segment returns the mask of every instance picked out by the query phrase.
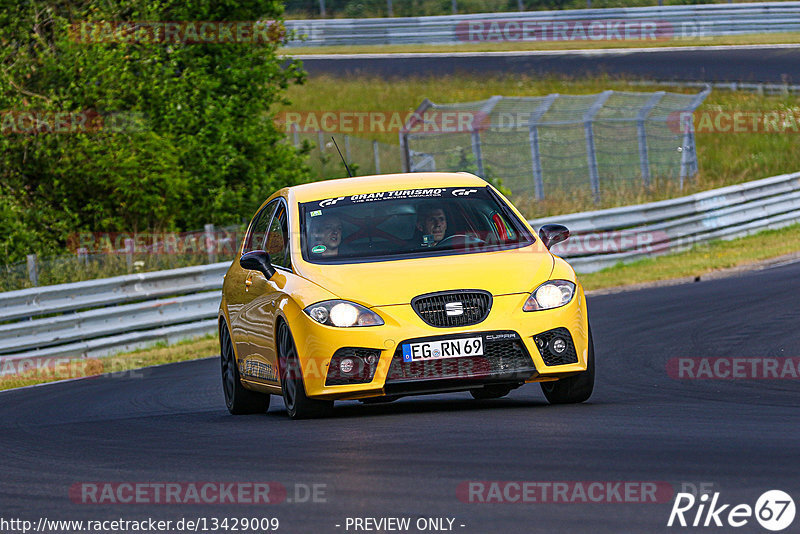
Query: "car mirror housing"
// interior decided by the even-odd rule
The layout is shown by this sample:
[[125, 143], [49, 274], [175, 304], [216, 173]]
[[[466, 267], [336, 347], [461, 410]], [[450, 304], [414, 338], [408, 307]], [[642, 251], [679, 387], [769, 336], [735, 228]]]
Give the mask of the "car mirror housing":
[[258, 271], [264, 274], [264, 275], [268, 280], [275, 274], [276, 270], [271, 264], [270, 258], [268, 253], [262, 250], [253, 250], [242, 255], [239, 261], [240, 266], [245, 269]]
[[564, 241], [569, 238], [570, 233], [567, 227], [557, 224], [544, 224], [539, 230], [538, 234], [545, 246], [549, 249], [556, 244]]

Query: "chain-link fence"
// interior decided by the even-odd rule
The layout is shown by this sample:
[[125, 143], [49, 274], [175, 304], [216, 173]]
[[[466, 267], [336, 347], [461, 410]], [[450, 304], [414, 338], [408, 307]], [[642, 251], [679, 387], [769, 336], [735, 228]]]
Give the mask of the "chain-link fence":
[[[402, 153], [399, 146], [345, 134], [334, 134], [318, 131], [309, 133], [297, 131], [296, 125], [289, 125], [289, 138], [295, 146], [300, 146], [305, 140], [314, 145], [309, 155], [308, 162], [313, 175], [323, 179], [345, 177], [347, 174], [336, 148], [336, 144], [355, 175], [369, 175], [402, 172]], [[335, 146], [332, 137], [336, 142]]]
[[588, 189], [597, 202], [604, 190], [632, 185], [649, 187], [655, 179], [676, 181], [679, 187], [698, 172], [692, 114], [709, 93], [711, 88], [707, 88], [695, 95], [662, 92], [646, 93], [608, 91], [592, 95], [550, 95], [539, 97], [493, 97], [488, 100], [468, 103], [440, 104], [424, 101], [400, 135], [404, 154], [404, 169], [411, 171], [470, 171], [490, 180], [498, 179], [516, 195], [529, 195], [541, 200], [552, 194]]

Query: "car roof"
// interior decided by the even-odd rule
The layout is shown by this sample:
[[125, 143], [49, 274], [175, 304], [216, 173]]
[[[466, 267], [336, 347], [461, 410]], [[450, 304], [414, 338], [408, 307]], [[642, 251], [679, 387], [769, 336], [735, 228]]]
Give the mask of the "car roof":
[[387, 174], [318, 181], [289, 187], [288, 192], [295, 202], [301, 203], [341, 196], [410, 189], [423, 189], [453, 187], [485, 187], [487, 182], [473, 174], [458, 172], [420, 172], [414, 173]]

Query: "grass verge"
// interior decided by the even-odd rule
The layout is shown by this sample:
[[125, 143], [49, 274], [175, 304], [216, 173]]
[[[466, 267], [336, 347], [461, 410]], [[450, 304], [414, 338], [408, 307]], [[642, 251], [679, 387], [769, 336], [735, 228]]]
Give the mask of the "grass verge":
[[312, 46], [291, 47], [282, 49], [282, 53], [289, 55], [328, 54], [363, 54], [418, 53], [537, 51], [588, 49], [637, 48], [653, 48], [664, 47], [783, 44], [800, 44], [800, 32], [781, 32], [779, 33], [751, 34], [651, 40], [626, 41], [616, 40], [562, 41], [546, 41], [466, 42], [459, 44], [443, 44], [429, 45], [423, 44], [389, 45]]
[[712, 272], [747, 265], [800, 251], [800, 225], [793, 225], [779, 230], [768, 230], [749, 236], [727, 241], [720, 240], [696, 246], [688, 251], [645, 259], [626, 264], [619, 264], [599, 272], [579, 275], [581, 282], [586, 290], [591, 290], [681, 278], [702, 276]]
[[[794, 225], [783, 229], [766, 231], [750, 236], [728, 241], [717, 241], [695, 247], [689, 251], [642, 260], [633, 263], [615, 266], [596, 273], [579, 275], [584, 288], [588, 291], [614, 287], [705, 275], [718, 270], [746, 265], [796, 252], [800, 241], [800, 225]], [[0, 390], [3, 390], [83, 376], [94, 376], [109, 372], [122, 372], [146, 367], [218, 355], [218, 341], [216, 336], [208, 336], [168, 346], [162, 345], [101, 359], [77, 360], [43, 371], [34, 371], [18, 376], [0, 379]]]
[[160, 343], [155, 346], [103, 358], [97, 358], [49, 361], [51, 365], [36, 368], [33, 364], [29, 370], [12, 375], [0, 377], [0, 390], [10, 389], [68, 379], [97, 376], [107, 373], [123, 373], [141, 368], [219, 355], [219, 343], [216, 335], [209, 335], [204, 337], [188, 340], [171, 345]]

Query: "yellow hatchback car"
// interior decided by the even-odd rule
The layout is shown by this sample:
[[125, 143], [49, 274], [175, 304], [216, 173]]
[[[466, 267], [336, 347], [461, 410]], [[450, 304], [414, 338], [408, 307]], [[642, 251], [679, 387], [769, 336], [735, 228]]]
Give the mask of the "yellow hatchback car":
[[594, 380], [594, 355], [584, 292], [570, 265], [551, 253], [548, 247], [569, 237], [566, 227], [550, 224], [540, 229], [538, 237], [518, 211], [494, 187], [474, 175], [463, 173], [413, 173], [362, 177], [316, 182], [282, 189], [268, 198], [252, 219], [238, 257], [225, 275], [219, 318], [222, 378], [226, 404], [231, 414], [266, 412], [272, 394], [282, 395], [289, 417], [296, 419], [330, 414], [335, 400], [356, 399], [366, 402], [383, 402], [414, 394], [469, 391], [475, 399], [499, 398], [525, 383], [539, 382], [549, 403], [579, 403], [591, 397]]

